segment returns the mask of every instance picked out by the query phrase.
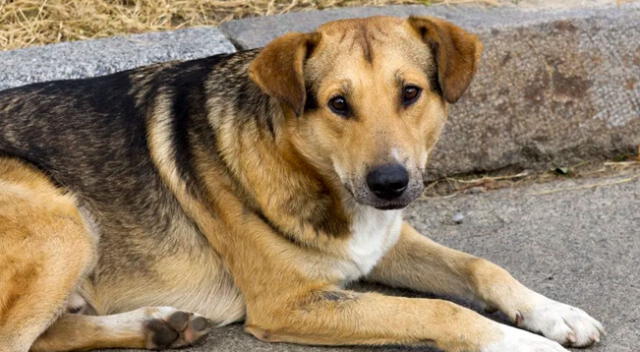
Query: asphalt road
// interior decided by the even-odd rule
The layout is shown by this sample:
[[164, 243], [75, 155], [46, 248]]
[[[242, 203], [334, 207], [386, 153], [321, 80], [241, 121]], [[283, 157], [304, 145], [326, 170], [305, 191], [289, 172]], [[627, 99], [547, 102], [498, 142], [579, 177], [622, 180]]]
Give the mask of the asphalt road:
[[[407, 212], [406, 218], [425, 234], [442, 243], [489, 259], [503, 266], [528, 286], [550, 297], [582, 308], [604, 323], [608, 333], [600, 344], [584, 351], [595, 352], [638, 352], [640, 344], [640, 201], [640, 175], [637, 170], [606, 178], [563, 181], [454, 197], [423, 200], [415, 203]], [[244, 333], [240, 324], [214, 330], [204, 343], [185, 350], [190, 352], [219, 351], [253, 351], [257, 352], [286, 351], [324, 352], [343, 351], [434, 351], [429, 349], [409, 349], [398, 347], [344, 347], [334, 348], [263, 343]], [[393, 291], [378, 287], [360, 287], [356, 289], [378, 289], [392, 294], [413, 295], [417, 293]], [[462, 224], [456, 224], [451, 218], [457, 213], [464, 215]], [[500, 316], [493, 314], [492, 318], [500, 320]]]

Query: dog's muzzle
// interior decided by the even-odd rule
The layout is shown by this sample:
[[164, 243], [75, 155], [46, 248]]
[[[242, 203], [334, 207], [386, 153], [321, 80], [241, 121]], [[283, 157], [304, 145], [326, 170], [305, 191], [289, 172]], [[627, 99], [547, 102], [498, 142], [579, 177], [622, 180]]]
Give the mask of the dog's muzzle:
[[399, 198], [406, 190], [409, 183], [409, 173], [403, 165], [399, 164], [386, 164], [373, 169], [367, 174], [366, 179], [367, 185], [370, 191], [377, 197], [386, 201], [390, 201]]
[[348, 187], [357, 202], [364, 205], [369, 205], [381, 210], [398, 209], [404, 208], [421, 194], [423, 189], [423, 185], [421, 177], [414, 177], [404, 165], [397, 163], [378, 165], [370, 169], [363, 180], [351, 184], [356, 185], [353, 190]]

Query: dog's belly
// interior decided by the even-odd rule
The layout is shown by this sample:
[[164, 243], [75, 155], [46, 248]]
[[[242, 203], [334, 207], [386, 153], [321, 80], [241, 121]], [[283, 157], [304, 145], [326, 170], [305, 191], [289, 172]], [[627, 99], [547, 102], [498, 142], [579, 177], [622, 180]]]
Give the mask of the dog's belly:
[[97, 307], [98, 314], [110, 314], [129, 311], [142, 307], [151, 306], [170, 306], [185, 311], [197, 313], [206, 317], [221, 325], [228, 324], [242, 319], [245, 314], [245, 306], [243, 298], [240, 292], [235, 286], [231, 276], [224, 267], [220, 258], [212, 250], [204, 249], [199, 253], [182, 253], [158, 259], [152, 272], [135, 276], [127, 275], [115, 279], [111, 277], [109, 281], [102, 281], [95, 288], [96, 295], [94, 303]]
[[125, 226], [109, 219], [114, 219], [113, 213], [98, 213], [93, 208], [91, 214], [93, 218], [98, 220], [93, 229], [99, 237], [98, 262], [92, 274], [87, 277], [80, 289], [80, 293], [99, 315], [124, 312], [148, 306], [170, 306], [182, 310], [200, 314], [222, 325], [243, 319], [245, 310], [242, 295], [236, 287], [221, 258], [183, 213], [177, 209], [171, 212], [172, 216], [163, 224], [151, 228], [132, 221]]
[[155, 297], [165, 305], [172, 306], [182, 310], [198, 313], [212, 320], [219, 325], [224, 325], [241, 320], [245, 315], [245, 305], [243, 297], [239, 289], [235, 286], [232, 276], [225, 267], [221, 258], [212, 249], [207, 248], [206, 253], [199, 258], [195, 258], [191, 255], [166, 259], [174, 266], [162, 272], [162, 279], [165, 284], [163, 289]]

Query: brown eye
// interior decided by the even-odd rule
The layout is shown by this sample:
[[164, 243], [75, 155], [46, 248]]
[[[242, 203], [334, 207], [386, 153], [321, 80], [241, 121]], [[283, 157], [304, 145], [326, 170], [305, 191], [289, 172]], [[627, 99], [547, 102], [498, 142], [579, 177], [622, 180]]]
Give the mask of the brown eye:
[[348, 117], [350, 113], [350, 108], [346, 100], [343, 96], [336, 96], [329, 100], [328, 107], [335, 113], [344, 117]]
[[402, 103], [405, 107], [406, 106], [410, 105], [417, 101], [419, 97], [422, 90], [422, 89], [416, 86], [410, 85], [408, 85], [403, 88], [402, 95]]

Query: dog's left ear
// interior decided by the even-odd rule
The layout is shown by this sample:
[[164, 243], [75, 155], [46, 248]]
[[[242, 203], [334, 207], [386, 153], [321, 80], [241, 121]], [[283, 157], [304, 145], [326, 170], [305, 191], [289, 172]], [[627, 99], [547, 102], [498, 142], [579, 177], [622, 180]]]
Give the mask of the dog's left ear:
[[425, 43], [429, 45], [434, 54], [438, 69], [438, 78], [445, 100], [450, 103], [455, 103], [462, 95], [469, 85], [476, 71], [482, 51], [482, 44], [476, 36], [449, 22], [431, 17], [411, 16], [407, 20]]
[[303, 113], [305, 104], [306, 94], [303, 69], [305, 61], [310, 55], [320, 39], [320, 33], [297, 33], [293, 32], [278, 37], [266, 46], [251, 63], [249, 67], [249, 76], [265, 93], [277, 99], [291, 108], [298, 117]]

